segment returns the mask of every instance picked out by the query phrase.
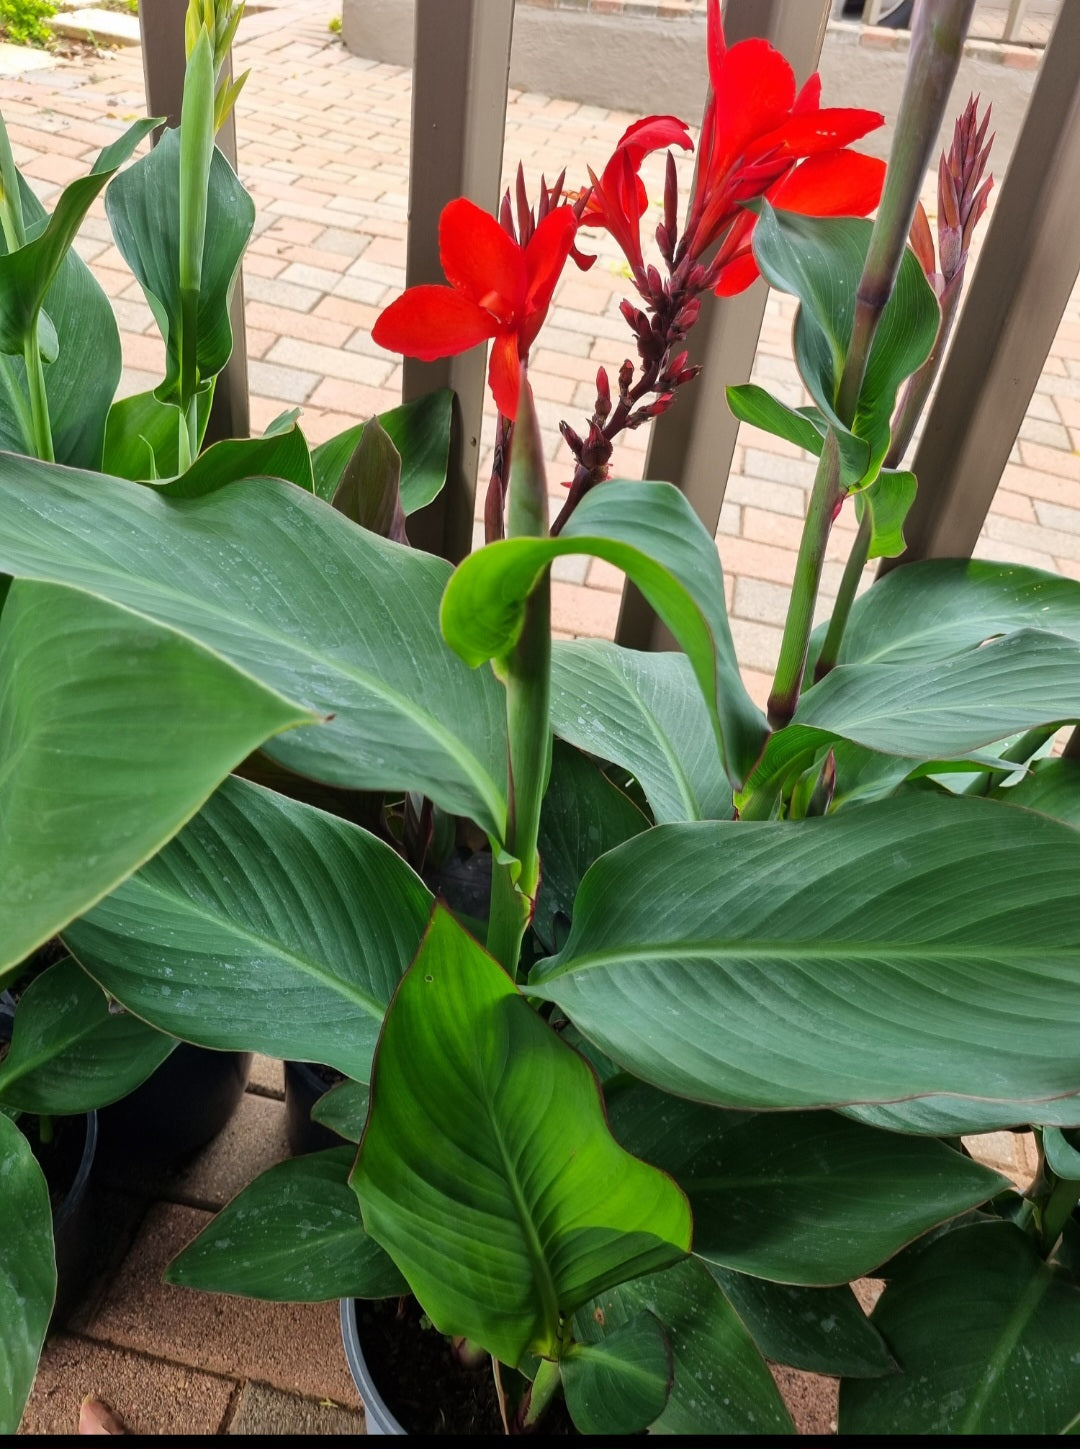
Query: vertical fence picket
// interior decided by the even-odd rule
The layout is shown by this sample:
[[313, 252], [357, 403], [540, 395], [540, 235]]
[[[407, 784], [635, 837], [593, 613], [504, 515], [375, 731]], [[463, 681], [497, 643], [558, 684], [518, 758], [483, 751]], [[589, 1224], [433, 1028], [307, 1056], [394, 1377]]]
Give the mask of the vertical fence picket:
[[[188, 0], [140, 0], [139, 17], [148, 114], [166, 117], [168, 126], [179, 125], [185, 66], [184, 24]], [[231, 359], [217, 380], [213, 406], [206, 433], [206, 444], [228, 438], [250, 435], [250, 418], [243, 280], [238, 278], [230, 311], [234, 342]], [[237, 169], [237, 148], [234, 110], [218, 135], [217, 144], [232, 166]]]
[[[645, 466], [645, 477], [676, 482], [712, 533], [717, 526], [739, 427], [723, 397], [725, 385], [749, 379], [768, 294], [766, 284], [760, 280], [749, 292], [722, 302], [706, 297], [700, 318], [687, 342], [692, 361], [703, 365], [702, 377], [679, 394], [675, 407], [654, 423]], [[725, 32], [730, 44], [758, 34], [767, 38], [789, 58], [800, 85], [816, 67], [831, 7], [830, 0], [803, 0], [796, 6], [784, 0], [729, 0], [724, 9]], [[671, 637], [637, 589], [626, 586], [616, 637], [621, 644], [640, 649], [667, 649], [674, 646]]]
[[[496, 209], [500, 185], [514, 0], [417, 0], [416, 17], [407, 265], [407, 285], [444, 281], [438, 253], [438, 218], [446, 202], [462, 194], [490, 212]], [[430, 363], [405, 359], [403, 395], [406, 402], [440, 386], [452, 387], [457, 397], [447, 486], [433, 504], [410, 518], [410, 539], [415, 545], [458, 562], [470, 549], [485, 386], [484, 350], [475, 348], [463, 355]]]
[[883, 561], [881, 573], [916, 559], [971, 555], [1080, 271], [1080, 230], [1076, 217], [1076, 186], [1080, 171], [1080, 3], [1062, 6], [996, 207], [912, 465], [920, 488], [905, 527], [908, 549], [900, 558]]

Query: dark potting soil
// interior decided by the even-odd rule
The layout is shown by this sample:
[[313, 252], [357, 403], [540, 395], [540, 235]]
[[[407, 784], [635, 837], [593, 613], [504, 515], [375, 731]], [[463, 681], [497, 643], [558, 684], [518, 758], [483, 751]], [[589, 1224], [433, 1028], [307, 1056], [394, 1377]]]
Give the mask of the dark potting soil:
[[[368, 1302], [356, 1301], [355, 1308], [365, 1360], [389, 1410], [409, 1434], [500, 1436], [504, 1434], [495, 1391], [490, 1360], [485, 1357], [478, 1367], [466, 1367], [454, 1356], [449, 1340], [432, 1327], [422, 1326], [422, 1309], [412, 1297]], [[544, 1436], [576, 1433], [561, 1400], [550, 1407], [537, 1431]]]

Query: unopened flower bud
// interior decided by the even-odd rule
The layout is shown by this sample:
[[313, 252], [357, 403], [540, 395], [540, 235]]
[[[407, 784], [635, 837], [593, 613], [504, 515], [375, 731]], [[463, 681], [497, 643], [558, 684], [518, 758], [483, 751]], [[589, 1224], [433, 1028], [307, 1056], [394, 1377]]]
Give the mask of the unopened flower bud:
[[662, 416], [671, 406], [674, 401], [673, 393], [665, 393], [641, 410], [645, 418], [656, 418]]
[[596, 414], [605, 420], [611, 411], [611, 400], [610, 385], [606, 369], [602, 367], [598, 369], [596, 381]]
[[564, 420], [559, 423], [560, 431], [570, 450], [576, 457], [580, 458], [584, 446], [580, 437], [570, 425]]
[[701, 308], [701, 300], [695, 297], [687, 301], [680, 310], [675, 320], [675, 324], [679, 331], [684, 334], [692, 328], [698, 319]]
[[634, 369], [634, 363], [629, 359], [624, 361], [618, 375], [618, 380], [620, 395], [625, 395], [629, 390], [633, 379]]

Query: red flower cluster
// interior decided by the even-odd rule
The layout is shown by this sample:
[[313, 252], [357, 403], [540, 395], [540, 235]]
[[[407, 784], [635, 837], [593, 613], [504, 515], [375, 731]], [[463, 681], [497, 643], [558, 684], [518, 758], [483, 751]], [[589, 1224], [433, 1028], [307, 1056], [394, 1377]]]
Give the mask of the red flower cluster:
[[450, 286], [429, 285], [413, 287], [383, 311], [371, 332], [377, 345], [426, 361], [458, 354], [488, 339], [494, 339], [489, 365], [489, 384], [500, 413], [511, 420], [516, 418], [521, 382], [521, 366], [544, 320], [557, 282], [572, 247], [578, 223], [572, 207], [559, 206], [539, 222], [525, 247], [508, 235], [493, 217], [462, 197], [448, 204], [441, 214], [439, 232], [440, 258]]
[[640, 237], [640, 219], [649, 205], [645, 187], [638, 174], [644, 158], [656, 150], [674, 145], [693, 150], [686, 123], [671, 116], [651, 116], [632, 124], [623, 134], [600, 179], [589, 169], [592, 188], [580, 221], [581, 226], [605, 228], [615, 238], [633, 270], [638, 279], [644, 267]]

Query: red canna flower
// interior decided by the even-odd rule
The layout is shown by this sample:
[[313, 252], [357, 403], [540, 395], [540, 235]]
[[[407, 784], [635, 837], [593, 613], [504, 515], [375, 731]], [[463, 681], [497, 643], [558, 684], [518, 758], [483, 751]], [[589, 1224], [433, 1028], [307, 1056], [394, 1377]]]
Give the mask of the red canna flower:
[[489, 365], [489, 384], [501, 415], [515, 420], [521, 384], [521, 366], [544, 321], [555, 288], [573, 244], [578, 222], [572, 207], [560, 205], [542, 219], [524, 248], [507, 234], [495, 219], [467, 199], [459, 198], [443, 208], [439, 229], [440, 258], [449, 286], [427, 285], [412, 287], [383, 311], [372, 330], [372, 339], [381, 347], [426, 361], [458, 354], [489, 339], [494, 339]]
[[644, 158], [656, 150], [673, 145], [689, 150], [694, 149], [686, 123], [673, 116], [651, 116], [635, 122], [625, 131], [599, 180], [590, 168], [591, 193], [581, 216], [581, 226], [605, 228], [615, 238], [637, 277], [644, 269], [640, 237], [640, 219], [649, 205], [645, 189], [638, 174]]
[[763, 39], [748, 39], [729, 48], [724, 39], [719, 0], [708, 0], [708, 58], [711, 86], [699, 146], [699, 174], [685, 238], [691, 256], [696, 258], [723, 237], [721, 291], [727, 295], [744, 289], [757, 275], [749, 244], [756, 218], [740, 209], [744, 202], [764, 195], [777, 207], [818, 215], [865, 214], [879, 203], [884, 163], [846, 149], [850, 143], [884, 123], [881, 113], [860, 109], [820, 107], [821, 78], [815, 73], [798, 93], [793, 71], [780, 52]]

